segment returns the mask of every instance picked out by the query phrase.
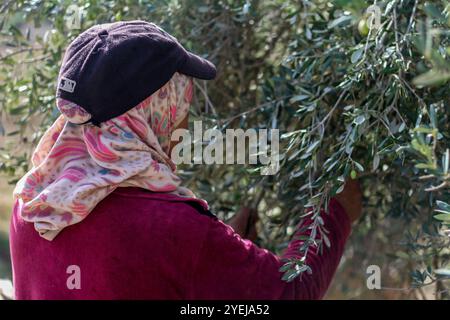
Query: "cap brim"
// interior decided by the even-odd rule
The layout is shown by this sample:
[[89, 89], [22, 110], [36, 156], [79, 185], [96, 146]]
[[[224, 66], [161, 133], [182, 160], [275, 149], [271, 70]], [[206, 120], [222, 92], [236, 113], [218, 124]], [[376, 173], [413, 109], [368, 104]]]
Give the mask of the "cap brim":
[[216, 67], [211, 62], [192, 53], [187, 52], [187, 57], [185, 61], [177, 70], [181, 73], [193, 77], [205, 80], [211, 80], [215, 78], [216, 74]]

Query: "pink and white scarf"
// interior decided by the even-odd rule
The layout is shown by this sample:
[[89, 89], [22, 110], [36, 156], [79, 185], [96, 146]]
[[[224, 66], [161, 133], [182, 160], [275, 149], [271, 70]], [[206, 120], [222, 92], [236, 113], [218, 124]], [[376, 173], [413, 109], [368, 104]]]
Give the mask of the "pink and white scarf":
[[194, 194], [188, 189], [180, 186], [181, 180], [174, 174], [176, 167], [168, 155], [171, 133], [187, 115], [193, 92], [193, 79], [176, 72], [171, 80], [152, 95], [124, 114], [103, 123], [98, 127], [90, 124], [80, 125], [90, 119], [90, 115], [81, 107], [71, 102], [61, 99], [57, 99], [57, 105], [62, 114], [44, 134], [32, 156], [32, 169], [18, 182], [14, 191], [14, 196], [19, 202], [21, 216], [24, 220], [34, 223], [35, 228], [44, 239], [51, 240], [64, 228], [82, 221], [95, 207], [103, 199], [118, 187], [136, 186], [156, 192], [172, 193], [177, 195], [195, 198]]

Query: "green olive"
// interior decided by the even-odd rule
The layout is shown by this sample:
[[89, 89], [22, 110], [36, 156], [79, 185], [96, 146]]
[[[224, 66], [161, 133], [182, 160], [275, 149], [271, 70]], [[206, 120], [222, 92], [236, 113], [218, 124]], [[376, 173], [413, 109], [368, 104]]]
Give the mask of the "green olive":
[[367, 36], [369, 33], [369, 27], [366, 19], [361, 19], [358, 24], [358, 30], [361, 36]]

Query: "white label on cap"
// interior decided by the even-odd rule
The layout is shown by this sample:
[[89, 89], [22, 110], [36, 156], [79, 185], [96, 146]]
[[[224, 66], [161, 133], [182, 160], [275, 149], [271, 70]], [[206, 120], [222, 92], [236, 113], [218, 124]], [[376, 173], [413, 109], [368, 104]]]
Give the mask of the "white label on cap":
[[59, 89], [70, 93], [73, 93], [76, 85], [76, 82], [73, 80], [63, 77], [61, 77], [59, 85]]

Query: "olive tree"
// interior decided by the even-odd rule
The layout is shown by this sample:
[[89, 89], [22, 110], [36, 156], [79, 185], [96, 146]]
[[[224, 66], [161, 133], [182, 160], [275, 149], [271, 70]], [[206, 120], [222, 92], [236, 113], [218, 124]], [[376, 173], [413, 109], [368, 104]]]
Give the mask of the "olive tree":
[[[418, 0], [356, 1], [267, 1], [219, 0], [153, 1], [140, 0], [102, 1], [30, 1], [7, 1], [0, 6], [0, 107], [2, 142], [0, 153], [0, 169], [9, 175], [12, 183], [28, 169], [30, 153], [44, 131], [58, 115], [54, 98], [56, 78], [65, 47], [81, 31], [95, 24], [121, 20], [140, 19], [156, 22], [179, 39], [186, 47], [211, 59], [218, 66], [218, 78], [210, 82], [196, 81], [196, 95], [192, 112], [193, 120], [201, 118], [206, 126], [224, 131], [229, 128], [280, 129], [280, 169], [275, 175], [261, 176], [262, 165], [185, 165], [179, 169], [186, 184], [209, 202], [214, 211], [226, 219], [244, 205], [259, 208], [259, 244], [280, 253], [291, 238], [296, 224], [307, 214], [314, 219], [311, 232], [300, 249], [303, 257], [326, 246], [333, 246], [322, 223], [329, 199], [341, 191], [346, 179], [359, 179], [364, 189], [364, 216], [355, 228], [347, 249], [342, 270], [332, 292], [339, 292], [340, 297], [370, 296], [365, 287], [364, 273], [368, 265], [379, 265], [383, 271], [382, 287], [395, 287], [395, 297], [447, 298], [449, 249], [450, 200], [449, 191], [450, 107], [448, 94], [450, 73], [449, 54], [449, 2], [442, 0], [423, 2]], [[284, 280], [291, 281], [306, 272], [315, 272], [302, 259], [287, 261], [282, 270]], [[388, 289], [379, 294], [390, 298]]]

